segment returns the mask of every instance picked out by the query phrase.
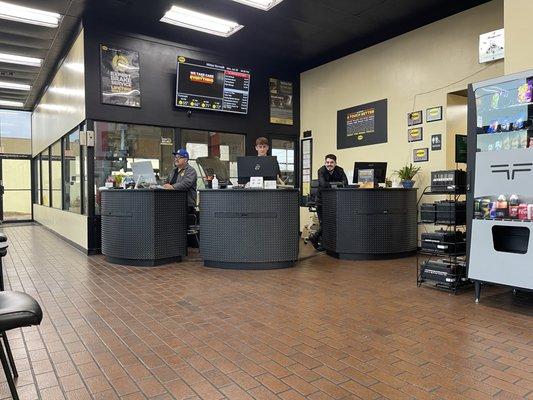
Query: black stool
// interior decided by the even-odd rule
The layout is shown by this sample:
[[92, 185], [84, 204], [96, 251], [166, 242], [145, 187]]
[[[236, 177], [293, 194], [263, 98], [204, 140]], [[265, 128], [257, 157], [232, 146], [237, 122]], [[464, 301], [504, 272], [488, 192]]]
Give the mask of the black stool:
[[[6, 331], [27, 326], [36, 325], [40, 324], [43, 316], [41, 308], [35, 299], [25, 293], [14, 291], [2, 291], [0, 294], [0, 332], [3, 338], [4, 347], [0, 343], [0, 358], [2, 365], [11, 393], [13, 400], [19, 399], [14, 382], [14, 378], [18, 376], [14, 361], [6, 335]], [[5, 345], [6, 351], [4, 352]]]

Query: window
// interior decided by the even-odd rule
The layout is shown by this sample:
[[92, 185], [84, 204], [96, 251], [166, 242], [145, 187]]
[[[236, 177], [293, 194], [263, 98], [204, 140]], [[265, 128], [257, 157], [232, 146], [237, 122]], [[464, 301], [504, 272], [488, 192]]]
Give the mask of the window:
[[187, 149], [190, 157], [190, 163], [196, 170], [198, 174], [198, 188], [205, 187], [202, 177], [202, 172], [199, 168], [195, 160], [199, 157], [218, 157], [228, 168], [230, 179], [233, 183], [237, 183], [237, 156], [245, 156], [245, 135], [239, 134], [223, 133], [193, 130], [182, 129], [181, 134], [181, 147]]
[[64, 209], [76, 213], [81, 213], [81, 167], [80, 152], [79, 131], [77, 130], [67, 135], [64, 141], [65, 145], [64, 154], [64, 193], [65, 205]]
[[296, 184], [295, 175], [294, 163], [295, 151], [295, 142], [292, 140], [288, 140], [272, 139], [272, 150], [271, 152], [272, 156], [276, 156], [279, 164], [280, 168], [281, 175], [286, 184], [294, 186]]
[[1, 148], [0, 152], [6, 154], [31, 154], [31, 112], [11, 110], [0, 110], [0, 127], [1, 141], [0, 146]]
[[105, 185], [106, 180], [112, 175], [131, 175], [131, 162], [150, 160], [157, 177], [164, 181], [173, 168], [173, 155], [174, 129], [140, 125], [102, 122], [95, 122], [95, 164], [94, 169], [95, 178], [96, 208], [95, 212], [99, 214], [99, 197], [98, 188]]
[[53, 208], [62, 209], [62, 176], [61, 165], [62, 167], [61, 158], [61, 139], [51, 146], [51, 173], [52, 201], [51, 205]]
[[41, 157], [42, 156], [38, 155], [34, 158], [35, 172], [35, 188], [34, 203], [40, 205], [41, 203]]
[[50, 174], [49, 176], [50, 168], [50, 163], [49, 150], [48, 148], [41, 153], [42, 187], [42, 205], [50, 207]]

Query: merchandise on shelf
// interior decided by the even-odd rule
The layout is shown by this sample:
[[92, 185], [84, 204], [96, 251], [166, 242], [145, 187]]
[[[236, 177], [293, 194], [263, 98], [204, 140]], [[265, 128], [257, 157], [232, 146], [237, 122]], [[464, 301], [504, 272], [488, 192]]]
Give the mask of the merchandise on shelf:
[[474, 200], [474, 219], [488, 219], [511, 220], [533, 220], [533, 198], [527, 197], [522, 197], [516, 194], [512, 194], [508, 197], [504, 194], [499, 194], [495, 200], [487, 197]]

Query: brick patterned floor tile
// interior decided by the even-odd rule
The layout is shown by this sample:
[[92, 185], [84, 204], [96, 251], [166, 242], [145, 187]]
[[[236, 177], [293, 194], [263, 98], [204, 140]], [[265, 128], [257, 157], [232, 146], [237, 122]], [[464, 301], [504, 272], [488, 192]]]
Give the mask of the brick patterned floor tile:
[[[476, 306], [469, 291], [455, 296], [427, 287], [418, 288], [413, 281], [414, 258], [385, 261], [341, 261], [314, 252], [310, 246], [302, 246], [302, 252], [310, 256], [291, 269], [268, 271], [235, 271], [204, 268], [196, 249], [182, 262], [150, 269], [108, 264], [101, 255], [87, 257], [38, 225], [4, 226], [11, 247], [3, 260], [6, 288], [26, 291], [38, 300], [45, 314], [42, 326], [10, 331], [9, 337], [20, 374], [18, 388], [27, 399], [191, 400], [208, 399], [372, 399], [524, 399], [533, 400], [533, 315], [531, 294], [512, 294], [510, 289], [496, 286], [484, 288], [481, 302]], [[4, 378], [0, 377], [0, 399], [8, 398], [9, 392]]]

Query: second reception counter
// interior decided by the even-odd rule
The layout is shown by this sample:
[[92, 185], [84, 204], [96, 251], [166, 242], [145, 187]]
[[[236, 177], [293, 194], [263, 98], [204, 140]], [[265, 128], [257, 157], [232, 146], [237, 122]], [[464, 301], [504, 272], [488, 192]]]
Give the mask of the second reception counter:
[[417, 246], [417, 189], [392, 188], [362, 189], [341, 188], [339, 189], [325, 189], [322, 193], [323, 217], [323, 230], [322, 234], [323, 246], [329, 255], [343, 259], [381, 259], [405, 257], [416, 254]]
[[200, 190], [200, 250], [205, 266], [223, 268], [246, 269], [268, 269], [291, 267], [298, 259], [299, 231], [299, 216], [298, 189], [288, 189], [264, 190], [258, 189], [220, 189], [216, 190]]

